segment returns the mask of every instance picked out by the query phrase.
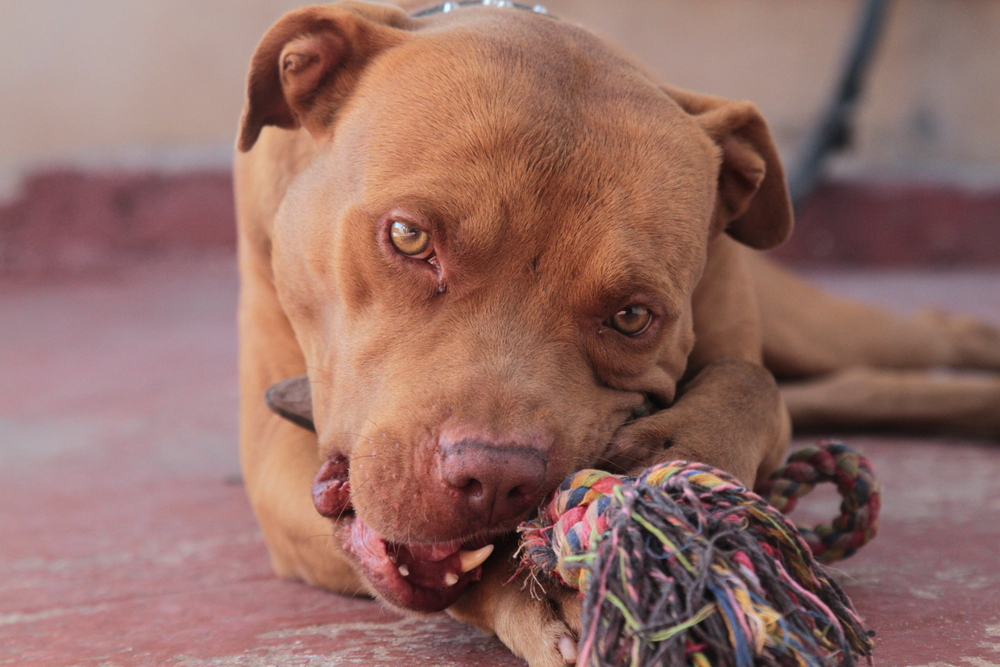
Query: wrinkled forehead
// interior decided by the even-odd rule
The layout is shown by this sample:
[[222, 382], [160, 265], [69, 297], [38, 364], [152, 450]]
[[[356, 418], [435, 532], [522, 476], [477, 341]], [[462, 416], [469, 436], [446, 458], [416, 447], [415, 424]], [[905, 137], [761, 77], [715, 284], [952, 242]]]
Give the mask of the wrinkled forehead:
[[449, 23], [416, 33], [414, 38], [377, 59], [363, 77], [341, 129], [354, 125], [361, 131], [353, 137], [364, 142], [365, 154], [373, 158], [366, 167], [381, 180], [419, 170], [425, 164], [453, 166], [453, 170], [491, 171], [497, 179], [497, 168], [522, 176], [525, 166], [535, 170], [584, 168], [589, 158], [654, 163], [669, 155], [673, 161], [703, 161], [712, 155], [711, 144], [693, 121], [641, 70], [589, 32], [560, 21], [516, 11], [501, 11], [485, 26], [477, 9], [454, 11]]

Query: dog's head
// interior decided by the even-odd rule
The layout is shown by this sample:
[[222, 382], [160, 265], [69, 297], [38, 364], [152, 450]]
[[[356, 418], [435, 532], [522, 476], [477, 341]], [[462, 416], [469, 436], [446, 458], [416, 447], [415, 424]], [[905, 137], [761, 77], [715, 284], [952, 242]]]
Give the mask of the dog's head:
[[467, 7], [417, 20], [390, 7], [351, 2], [293, 11], [267, 32], [253, 59], [239, 148], [250, 151], [263, 127], [304, 128], [317, 142], [317, 156], [291, 185], [273, 226], [272, 257], [277, 292], [307, 361], [315, 423], [322, 459], [349, 460], [351, 501], [356, 514], [350, 545], [375, 589], [390, 603], [422, 609], [445, 607], [478, 572], [465, 552], [516, 526], [567, 473], [608, 460], [608, 445], [645, 405], [669, 406], [694, 342], [691, 296], [704, 268], [708, 241], [722, 232], [758, 249], [778, 245], [790, 232], [791, 220], [782, 174], [766, 126], [753, 106], [666, 88], [625, 56], [587, 31], [550, 17], [514, 8]]

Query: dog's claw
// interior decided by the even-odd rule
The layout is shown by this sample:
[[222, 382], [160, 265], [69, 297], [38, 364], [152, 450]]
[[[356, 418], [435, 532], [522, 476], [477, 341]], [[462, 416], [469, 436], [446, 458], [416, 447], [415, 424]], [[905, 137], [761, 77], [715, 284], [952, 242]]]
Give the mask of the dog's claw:
[[494, 545], [490, 544], [474, 551], [460, 550], [459, 555], [461, 563], [461, 573], [466, 573], [481, 565], [492, 553], [494, 549]]
[[558, 645], [560, 653], [567, 664], [573, 664], [577, 661], [578, 654], [576, 641], [572, 637], [566, 636], [560, 638]]

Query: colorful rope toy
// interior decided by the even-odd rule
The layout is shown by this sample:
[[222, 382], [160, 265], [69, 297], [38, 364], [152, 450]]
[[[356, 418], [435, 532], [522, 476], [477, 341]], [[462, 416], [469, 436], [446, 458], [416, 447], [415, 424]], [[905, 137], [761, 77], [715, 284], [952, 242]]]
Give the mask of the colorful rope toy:
[[583, 470], [566, 479], [539, 511], [539, 517], [520, 526], [522, 563], [536, 576], [547, 576], [581, 591], [584, 599], [578, 665], [604, 667], [669, 665], [699, 667], [852, 667], [860, 655], [870, 659], [873, 643], [843, 591], [815, 561], [811, 543], [826, 562], [849, 555], [875, 534], [880, 494], [870, 463], [841, 443], [826, 443], [797, 452], [771, 478], [765, 491], [773, 504], [789, 510], [819, 480], [834, 480], [844, 499], [840, 517], [830, 526], [802, 530], [806, 538], [780, 512], [728, 474], [702, 464], [679, 461], [658, 465], [632, 479], [596, 470]]

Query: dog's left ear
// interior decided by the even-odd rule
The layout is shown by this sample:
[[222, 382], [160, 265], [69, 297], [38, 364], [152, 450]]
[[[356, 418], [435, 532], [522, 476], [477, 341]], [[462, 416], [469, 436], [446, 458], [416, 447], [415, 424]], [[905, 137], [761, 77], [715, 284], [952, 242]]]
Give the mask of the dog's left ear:
[[718, 179], [718, 196], [715, 223], [738, 241], [757, 249], [764, 250], [776, 247], [788, 239], [793, 227], [793, 213], [782, 166], [767, 125], [757, 108], [749, 102], [738, 102], [664, 86], [665, 92], [699, 123], [721, 150], [722, 162]]

